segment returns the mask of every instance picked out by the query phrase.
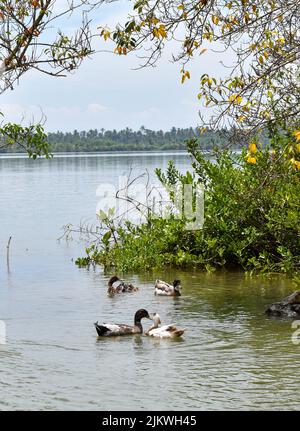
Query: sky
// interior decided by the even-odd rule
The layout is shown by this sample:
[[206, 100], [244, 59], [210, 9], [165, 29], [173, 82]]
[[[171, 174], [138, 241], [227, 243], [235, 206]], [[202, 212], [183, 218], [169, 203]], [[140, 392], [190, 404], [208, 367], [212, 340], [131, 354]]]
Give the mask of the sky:
[[[197, 98], [200, 76], [204, 73], [215, 74], [221, 72], [220, 57], [210, 50], [200, 57], [196, 58], [188, 68], [192, 78], [181, 85], [180, 65], [171, 62], [172, 46], [169, 46], [156, 68], [146, 68], [134, 70], [140, 62], [134, 53], [124, 56], [101, 52], [86, 60], [75, 73], [64, 78], [55, 78], [33, 71], [27, 72], [13, 90], [7, 90], [1, 97], [0, 109], [5, 114], [5, 121], [21, 122], [24, 124], [39, 120], [43, 114], [46, 118], [45, 128], [48, 132], [60, 130], [65, 131], [97, 129], [114, 129], [119, 130], [127, 127], [137, 130], [142, 126], [155, 130], [168, 130], [172, 127], [196, 127], [200, 124], [199, 109], [203, 110]], [[131, 11], [132, 2], [121, 0], [101, 6], [92, 16], [95, 29], [102, 24], [112, 26], [118, 22], [126, 22], [127, 13]], [[96, 48], [100, 50], [108, 48], [101, 37], [95, 40]], [[75, 25], [74, 20], [65, 20], [59, 24], [65, 30]], [[66, 0], [57, 0], [62, 4]]]

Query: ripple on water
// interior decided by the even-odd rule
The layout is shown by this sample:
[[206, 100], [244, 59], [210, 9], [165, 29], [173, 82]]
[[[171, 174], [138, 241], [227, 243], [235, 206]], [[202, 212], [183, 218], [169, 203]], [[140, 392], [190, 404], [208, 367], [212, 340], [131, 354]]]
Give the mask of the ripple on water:
[[[83, 244], [75, 241], [56, 243], [61, 227], [69, 222], [76, 224], [84, 218], [93, 222], [97, 199], [94, 193], [100, 183], [118, 184], [115, 172], [128, 172], [131, 165], [138, 169], [147, 166], [155, 184], [154, 167], [166, 168], [170, 155], [161, 154], [133, 157], [104, 156], [98, 157], [74, 157], [33, 161], [8, 158], [0, 160], [0, 193], [1, 221], [0, 242], [6, 245], [8, 232], [14, 237], [10, 275], [0, 270], [0, 319], [6, 320], [8, 345], [0, 346], [0, 382], [4, 395], [0, 399], [0, 409], [36, 410], [141, 409], [207, 409], [211, 410], [232, 409], [299, 409], [298, 374], [300, 351], [291, 341], [291, 322], [265, 318], [264, 310], [272, 302], [291, 292], [295, 288], [288, 279], [247, 278], [237, 273], [205, 273], [168, 269], [158, 272], [128, 275], [140, 288], [140, 293], [107, 298], [106, 286], [109, 275], [100, 270], [92, 271], [77, 268], [71, 260], [83, 254]], [[159, 340], [142, 337], [97, 340], [93, 321], [132, 323], [134, 313], [140, 307], [160, 314], [163, 324], [173, 323], [187, 329], [183, 341]], [[181, 279], [183, 289], [181, 298], [154, 297], [153, 288], [155, 278]], [[186, 155], [173, 154], [173, 159], [181, 171], [186, 171], [190, 161]], [[4, 247], [0, 251], [1, 260], [6, 259]], [[144, 319], [143, 324], [146, 329], [150, 323]]]

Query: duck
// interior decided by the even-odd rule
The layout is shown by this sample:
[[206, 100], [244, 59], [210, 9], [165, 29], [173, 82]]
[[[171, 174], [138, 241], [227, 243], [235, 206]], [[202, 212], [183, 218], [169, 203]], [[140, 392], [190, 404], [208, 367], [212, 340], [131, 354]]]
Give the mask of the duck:
[[127, 283], [121, 280], [120, 279], [119, 277], [115, 275], [110, 278], [108, 282], [108, 286], [107, 293], [108, 295], [112, 295], [121, 293], [130, 292], [135, 292], [139, 290], [138, 287], [133, 286], [131, 283]]
[[96, 329], [97, 333], [99, 337], [106, 336], [104, 337], [115, 336], [131, 335], [138, 334], [142, 334], [143, 332], [141, 321], [144, 317], [152, 320], [147, 310], [143, 309], [139, 309], [134, 316], [134, 325], [132, 326], [125, 324], [114, 324], [108, 323], [98, 324], [98, 320], [94, 325]]
[[149, 329], [145, 331], [145, 335], [158, 338], [175, 338], [180, 337], [184, 334], [185, 330], [185, 329], [178, 328], [174, 325], [173, 324], [169, 325], [159, 326], [161, 323], [161, 319], [157, 312], [152, 315], [153, 324]]
[[173, 285], [171, 285], [161, 280], [157, 279], [155, 285], [155, 295], [170, 296], [181, 296], [181, 292], [180, 291], [181, 287], [180, 282], [181, 284], [181, 281], [176, 279], [174, 280]]

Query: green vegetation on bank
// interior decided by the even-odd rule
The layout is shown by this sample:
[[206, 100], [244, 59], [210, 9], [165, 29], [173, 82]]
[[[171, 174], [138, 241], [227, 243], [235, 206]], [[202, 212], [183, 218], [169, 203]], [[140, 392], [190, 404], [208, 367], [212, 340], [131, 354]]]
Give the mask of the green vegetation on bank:
[[[47, 138], [50, 152], [89, 152], [122, 151], [181, 150], [186, 150], [186, 146], [185, 142], [190, 139], [197, 138], [202, 134], [197, 128], [177, 128], [173, 127], [170, 131], [153, 131], [142, 126], [137, 132], [129, 128], [118, 131], [114, 130], [96, 129], [85, 131], [62, 132], [48, 133]], [[207, 131], [202, 135], [201, 140], [204, 149], [209, 150], [215, 145], [226, 145], [228, 133], [224, 130], [219, 132]], [[7, 145], [0, 148], [0, 152], [21, 152], [25, 150], [20, 146]]]
[[106, 267], [115, 267], [118, 271], [142, 270], [167, 266], [194, 267], [210, 270], [219, 268], [242, 269], [247, 271], [274, 272], [292, 274], [300, 271], [300, 218], [299, 207], [300, 185], [300, 131], [270, 128], [270, 142], [263, 146], [257, 141], [250, 142], [248, 148], [237, 154], [231, 150], [219, 150], [215, 152], [215, 161], [208, 159], [203, 152], [196, 139], [190, 140], [187, 145], [188, 151], [193, 159], [191, 173], [180, 174], [171, 161], [166, 174], [157, 169], [157, 174], [161, 182], [167, 186], [203, 183], [205, 190], [205, 214], [203, 230], [186, 230], [186, 219], [179, 220], [174, 217], [168, 219], [148, 217], [147, 223], [135, 225], [127, 221], [120, 226], [114, 223], [112, 212], [105, 217], [101, 216], [101, 223], [107, 228], [98, 246], [93, 245], [87, 249], [87, 256], [77, 260], [78, 265], [102, 264]]

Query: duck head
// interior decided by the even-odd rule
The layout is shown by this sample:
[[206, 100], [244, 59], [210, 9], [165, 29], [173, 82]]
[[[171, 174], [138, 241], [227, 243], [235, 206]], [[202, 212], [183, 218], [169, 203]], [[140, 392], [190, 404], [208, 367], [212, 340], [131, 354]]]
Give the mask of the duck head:
[[135, 315], [134, 319], [135, 323], [139, 323], [143, 318], [147, 318], [151, 320], [152, 320], [152, 319], [149, 314], [147, 310], [143, 309], [139, 309], [135, 314]]
[[112, 286], [115, 282], [120, 281], [119, 277], [117, 276], [113, 276], [109, 279], [108, 284], [108, 285]]
[[154, 322], [154, 327], [158, 327], [161, 323], [161, 321], [160, 317], [158, 313], [153, 313], [151, 316], [151, 317]]
[[180, 293], [181, 285], [181, 281], [177, 279], [176, 278], [173, 282], [174, 289], [177, 295], [180, 296], [181, 296], [181, 291]]

